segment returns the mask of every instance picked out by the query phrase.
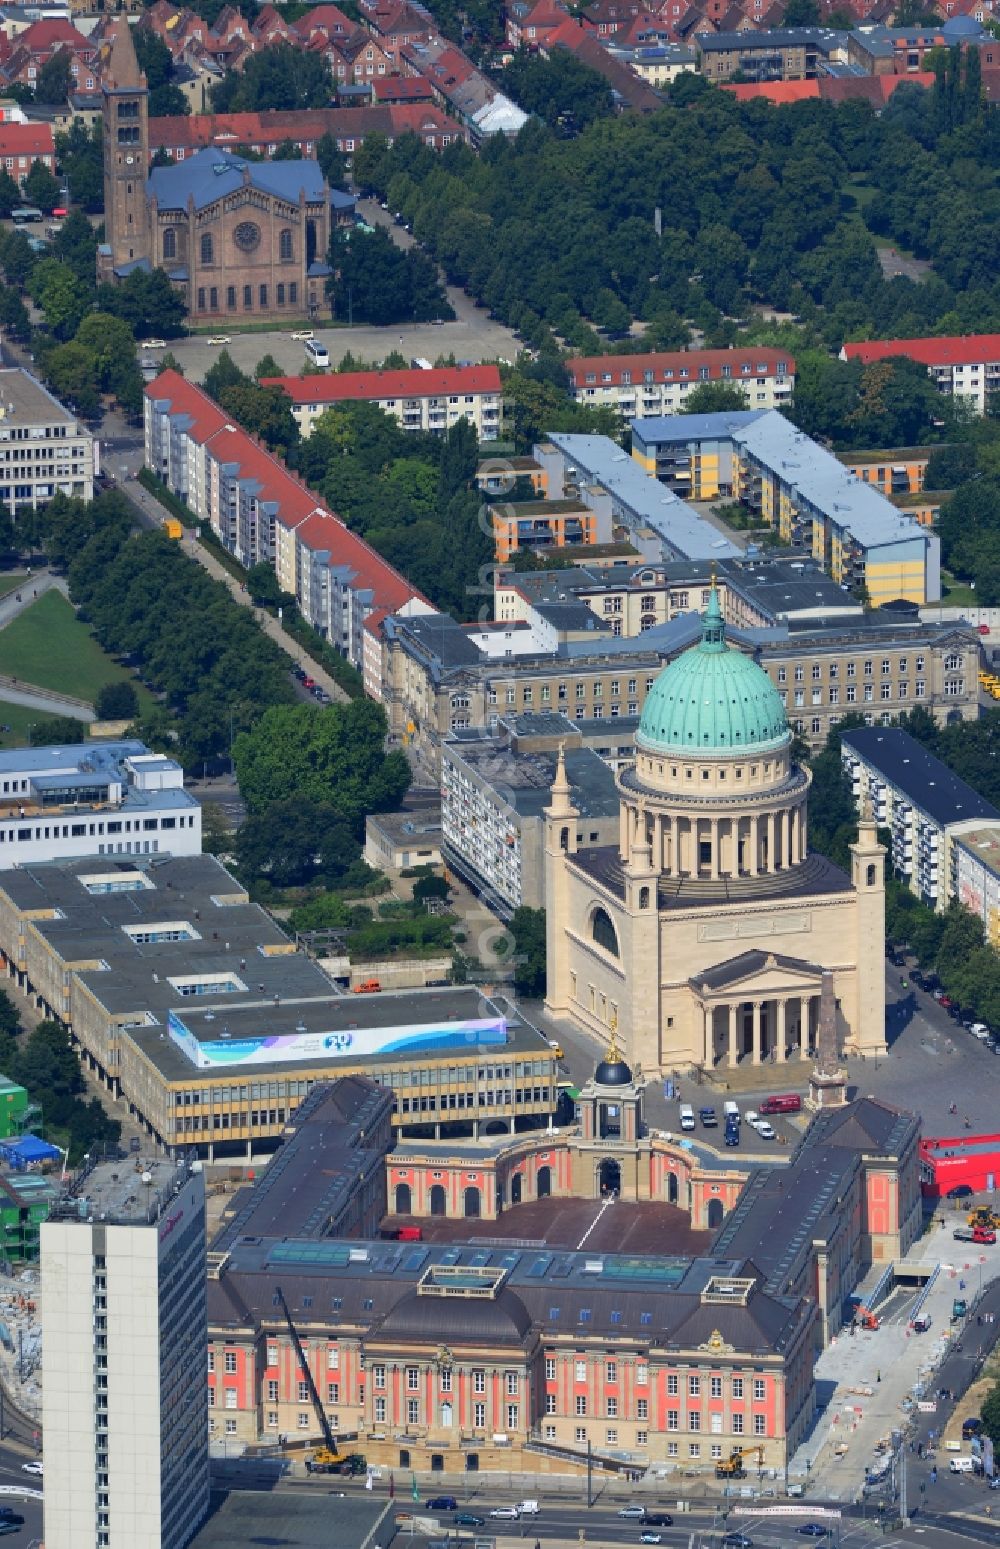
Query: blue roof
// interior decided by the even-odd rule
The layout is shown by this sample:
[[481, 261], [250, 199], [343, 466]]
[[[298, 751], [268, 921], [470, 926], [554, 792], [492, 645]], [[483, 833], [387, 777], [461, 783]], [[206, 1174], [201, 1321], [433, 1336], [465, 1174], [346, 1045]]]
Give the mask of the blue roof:
[[35, 1135], [28, 1133], [17, 1139], [10, 1139], [0, 1142], [0, 1155], [18, 1165], [25, 1165], [35, 1162], [54, 1159], [62, 1155], [58, 1148], [40, 1139]]
[[337, 189], [330, 189], [330, 200], [331, 206], [335, 209], [353, 209], [356, 204], [356, 199], [354, 195], [349, 194]]
[[160, 209], [186, 209], [190, 196], [196, 209], [202, 209], [239, 190], [244, 184], [292, 203], [297, 203], [303, 190], [308, 203], [323, 202], [324, 178], [318, 162], [312, 159], [290, 161], [250, 162], [225, 150], [205, 148], [183, 163], [152, 169], [147, 186], [148, 195], [155, 198]]

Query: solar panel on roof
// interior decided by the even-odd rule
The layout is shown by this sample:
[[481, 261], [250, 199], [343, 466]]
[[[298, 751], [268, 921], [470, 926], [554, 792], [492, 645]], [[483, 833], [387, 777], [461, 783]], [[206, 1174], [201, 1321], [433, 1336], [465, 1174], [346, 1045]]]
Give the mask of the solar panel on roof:
[[491, 1254], [490, 1250], [479, 1249], [468, 1256], [466, 1261], [470, 1267], [485, 1267], [489, 1265]]
[[448, 1248], [441, 1256], [439, 1262], [445, 1266], [453, 1266], [458, 1263], [461, 1255], [461, 1249], [453, 1248]]
[[527, 1275], [532, 1278], [541, 1278], [545, 1276], [553, 1261], [553, 1255], [549, 1254], [537, 1257], [527, 1270]]
[[429, 1248], [416, 1248], [407, 1252], [400, 1265], [401, 1269], [407, 1272], [412, 1272], [421, 1268], [429, 1256]]

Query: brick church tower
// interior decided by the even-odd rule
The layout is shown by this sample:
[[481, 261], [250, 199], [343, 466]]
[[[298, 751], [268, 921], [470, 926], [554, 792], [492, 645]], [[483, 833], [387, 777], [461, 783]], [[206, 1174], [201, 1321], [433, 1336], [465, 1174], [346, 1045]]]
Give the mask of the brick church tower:
[[118, 21], [103, 84], [103, 144], [105, 248], [99, 255], [99, 279], [111, 279], [113, 271], [123, 265], [151, 259], [150, 225], [146, 197], [146, 183], [149, 171], [148, 90], [146, 78], [140, 70], [128, 21], [123, 17]]

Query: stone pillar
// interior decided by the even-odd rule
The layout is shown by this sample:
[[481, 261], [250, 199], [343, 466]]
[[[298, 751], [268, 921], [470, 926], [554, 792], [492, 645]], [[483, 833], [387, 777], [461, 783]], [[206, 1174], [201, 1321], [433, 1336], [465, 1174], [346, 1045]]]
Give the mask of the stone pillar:
[[735, 1004], [731, 1004], [728, 1008], [728, 1063], [731, 1068], [735, 1068], [738, 1062], [737, 1039], [738, 1019], [739, 1007]]
[[704, 1007], [704, 1063], [707, 1069], [711, 1069], [714, 1064], [714, 1012], [712, 1006]]
[[761, 1002], [755, 1000], [752, 1004], [752, 1047], [751, 1060], [754, 1065], [759, 1065], [761, 1061]]
[[787, 1060], [786, 1008], [787, 1004], [786, 997], [776, 998], [776, 1045], [778, 1062], [783, 1063]]
[[755, 815], [750, 818], [750, 863], [748, 869], [750, 876], [757, 876], [759, 871], [759, 818]]
[[811, 1042], [812, 1028], [812, 1010], [815, 997], [811, 996], [803, 996], [800, 1003], [802, 1008], [800, 1046], [800, 1058], [809, 1059], [809, 1046]]
[[777, 820], [775, 812], [770, 812], [767, 818], [768, 831], [767, 870], [773, 873], [778, 869], [777, 862]]
[[714, 817], [710, 822], [710, 835], [711, 851], [710, 874], [711, 880], [718, 880], [720, 871], [719, 862], [720, 820]]
[[790, 867], [793, 863], [792, 858], [792, 818], [791, 809], [786, 809], [784, 815], [784, 831], [786, 866]]
[[807, 854], [807, 839], [808, 811], [806, 803], [802, 803], [799, 809], [800, 815], [800, 857], [803, 861]]
[[619, 818], [619, 849], [620, 859], [624, 862], [628, 860], [630, 852], [629, 839], [629, 809], [623, 800], [620, 805]]

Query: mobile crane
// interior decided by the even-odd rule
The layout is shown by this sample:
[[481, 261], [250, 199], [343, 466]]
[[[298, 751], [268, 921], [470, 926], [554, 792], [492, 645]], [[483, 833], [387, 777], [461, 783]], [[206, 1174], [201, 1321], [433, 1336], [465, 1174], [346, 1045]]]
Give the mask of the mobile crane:
[[307, 1473], [326, 1473], [336, 1471], [363, 1472], [367, 1461], [359, 1454], [343, 1454], [334, 1435], [314, 1381], [308, 1359], [281, 1288], [276, 1286], [275, 1293], [285, 1318], [295, 1348], [299, 1366], [303, 1374], [315, 1412], [318, 1418], [324, 1442], [306, 1461]]
[[716, 1467], [716, 1478], [746, 1478], [745, 1458], [756, 1456], [758, 1468], [763, 1470], [764, 1462], [764, 1446], [746, 1449], [734, 1447], [729, 1458], [718, 1463]]

